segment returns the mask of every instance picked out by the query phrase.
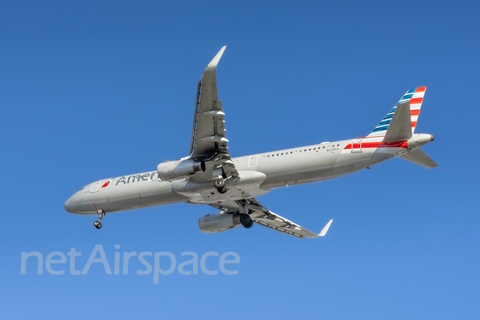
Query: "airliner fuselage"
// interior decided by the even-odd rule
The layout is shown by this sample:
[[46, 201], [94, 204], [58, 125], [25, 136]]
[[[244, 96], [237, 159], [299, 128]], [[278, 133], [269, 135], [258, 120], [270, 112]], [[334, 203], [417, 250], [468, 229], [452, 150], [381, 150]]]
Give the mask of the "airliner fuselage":
[[210, 182], [198, 183], [190, 182], [188, 178], [184, 178], [172, 181], [163, 181], [159, 179], [157, 171], [145, 172], [100, 180], [87, 185], [71, 197], [65, 204], [65, 208], [68, 212], [83, 214], [96, 214], [101, 210], [108, 213], [131, 209], [181, 202], [204, 203], [202, 204], [219, 203], [226, 200], [240, 200], [246, 197], [256, 197], [277, 188], [281, 187], [325, 180], [352, 173], [364, 169], [412, 150], [433, 140], [433, 136], [429, 134], [414, 134], [411, 139], [389, 144], [382, 144], [378, 138], [359, 138], [318, 144], [252, 155], [233, 158], [235, 166], [240, 173], [240, 179], [229, 184], [229, 191], [221, 195]]

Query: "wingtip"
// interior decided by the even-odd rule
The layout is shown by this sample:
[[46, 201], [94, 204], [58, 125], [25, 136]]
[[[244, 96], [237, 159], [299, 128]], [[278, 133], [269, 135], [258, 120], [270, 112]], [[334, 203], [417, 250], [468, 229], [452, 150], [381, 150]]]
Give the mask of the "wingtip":
[[317, 236], [322, 237], [326, 235], [333, 221], [333, 219], [331, 219], [324, 227]]
[[207, 66], [207, 70], [209, 68], [215, 68], [220, 60], [226, 48], [226, 46], [223, 46], [220, 50], [211, 61]]

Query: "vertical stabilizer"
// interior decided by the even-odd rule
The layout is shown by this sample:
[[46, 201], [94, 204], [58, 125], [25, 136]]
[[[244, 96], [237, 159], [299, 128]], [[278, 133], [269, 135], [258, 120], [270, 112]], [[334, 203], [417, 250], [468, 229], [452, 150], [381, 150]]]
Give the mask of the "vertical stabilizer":
[[410, 110], [411, 128], [412, 134], [414, 133], [420, 111], [422, 105], [423, 99], [426, 90], [425, 86], [408, 90], [389, 112], [375, 128], [368, 136], [370, 137], [379, 136], [385, 136], [388, 129], [396, 111], [399, 105], [409, 103], [410, 105]]

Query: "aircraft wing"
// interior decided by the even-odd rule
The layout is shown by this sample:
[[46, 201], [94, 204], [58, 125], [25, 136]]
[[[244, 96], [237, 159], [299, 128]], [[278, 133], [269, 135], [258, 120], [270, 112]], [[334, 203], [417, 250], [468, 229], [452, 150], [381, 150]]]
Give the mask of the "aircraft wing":
[[205, 173], [198, 174], [191, 178], [192, 181], [203, 182], [212, 180], [223, 174], [225, 178], [234, 177], [238, 177], [238, 173], [228, 152], [224, 116], [222, 104], [218, 98], [216, 78], [216, 68], [221, 57], [226, 47], [225, 45], [217, 54], [207, 66], [198, 85], [192, 133], [190, 152], [190, 157], [194, 159], [199, 159], [205, 161], [207, 165], [207, 169]]
[[219, 204], [211, 204], [211, 206], [229, 213], [244, 213], [248, 212], [252, 220], [258, 224], [299, 238], [316, 238], [325, 236], [333, 220], [330, 220], [318, 234], [308, 230], [293, 222], [277, 214], [276, 214], [262, 206], [256, 199], [252, 198], [240, 201], [223, 201]]

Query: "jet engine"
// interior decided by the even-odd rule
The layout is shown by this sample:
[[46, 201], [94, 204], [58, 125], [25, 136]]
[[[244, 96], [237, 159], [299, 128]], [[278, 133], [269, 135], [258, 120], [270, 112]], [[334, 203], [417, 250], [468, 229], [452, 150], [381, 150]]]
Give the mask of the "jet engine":
[[200, 230], [204, 233], [213, 233], [225, 231], [241, 225], [242, 225], [246, 228], [250, 228], [253, 224], [253, 221], [248, 214], [235, 214], [219, 213], [210, 215], [210, 213], [203, 217], [199, 218], [199, 224]]
[[159, 176], [161, 180], [170, 180], [187, 177], [196, 173], [205, 171], [205, 162], [189, 159], [184, 160], [168, 161], [159, 164], [157, 167], [157, 171]]

